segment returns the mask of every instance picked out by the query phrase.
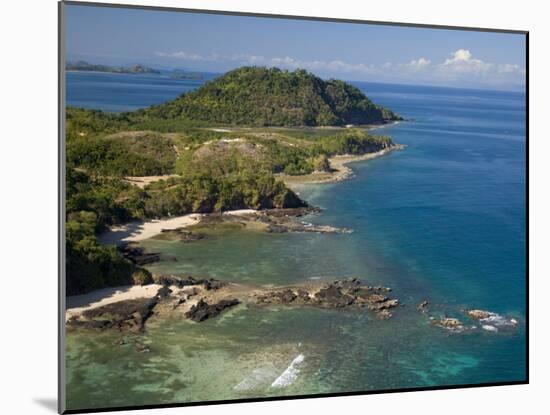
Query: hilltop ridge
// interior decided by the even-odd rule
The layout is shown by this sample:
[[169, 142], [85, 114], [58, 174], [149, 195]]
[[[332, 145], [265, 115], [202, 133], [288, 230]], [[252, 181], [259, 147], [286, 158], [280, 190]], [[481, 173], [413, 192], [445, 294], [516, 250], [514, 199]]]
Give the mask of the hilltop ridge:
[[221, 124], [247, 126], [330, 126], [380, 124], [403, 119], [390, 110], [375, 104], [357, 88], [344, 81], [332, 79], [326, 81], [304, 70], [300, 69], [292, 72], [276, 68], [256, 67], [242, 67], [228, 72], [222, 76], [206, 83], [195, 91], [186, 93], [171, 101], [137, 112], [148, 118], [167, 119], [182, 118]]

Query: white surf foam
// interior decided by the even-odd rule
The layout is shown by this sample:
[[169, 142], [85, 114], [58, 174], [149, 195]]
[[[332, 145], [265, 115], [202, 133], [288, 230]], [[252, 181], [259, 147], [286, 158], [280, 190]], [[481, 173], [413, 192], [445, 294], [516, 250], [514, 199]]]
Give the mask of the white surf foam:
[[480, 322], [485, 323], [487, 323], [497, 327], [504, 327], [515, 326], [518, 324], [517, 320], [513, 319], [509, 319], [496, 313], [490, 313], [490, 315], [486, 318], [480, 319]]
[[258, 388], [267, 386], [271, 380], [276, 374], [273, 369], [265, 368], [258, 368], [253, 370], [251, 374], [241, 381], [241, 382], [234, 386], [234, 390], [241, 391], [245, 391]]
[[300, 371], [297, 367], [304, 361], [305, 357], [303, 354], [299, 354], [291, 363], [279, 377], [271, 384], [271, 387], [286, 387], [293, 383], [296, 379]]
[[498, 328], [490, 325], [482, 325], [482, 329], [493, 332], [498, 332]]

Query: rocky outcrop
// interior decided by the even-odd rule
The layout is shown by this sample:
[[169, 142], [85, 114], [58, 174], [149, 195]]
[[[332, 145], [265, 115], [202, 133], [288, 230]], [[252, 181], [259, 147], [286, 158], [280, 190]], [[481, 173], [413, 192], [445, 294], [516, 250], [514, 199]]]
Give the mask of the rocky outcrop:
[[453, 332], [462, 332], [465, 330], [465, 326], [463, 324], [459, 319], [455, 318], [443, 317], [444, 318], [437, 319], [433, 319], [431, 320], [434, 325], [441, 327]]
[[423, 313], [427, 313], [428, 311], [428, 306], [429, 304], [427, 300], [423, 300], [417, 307], [417, 310]]
[[319, 290], [314, 296], [314, 302], [318, 305], [325, 306], [323, 307], [338, 308], [345, 307], [354, 304], [356, 298], [347, 293], [342, 291], [342, 289], [335, 284], [329, 284], [328, 286]]
[[478, 321], [481, 325], [481, 329], [491, 332], [498, 332], [501, 330], [508, 330], [516, 328], [519, 322], [516, 319], [500, 315], [496, 313], [484, 310], [474, 309], [466, 312], [467, 315], [472, 319]]
[[308, 305], [325, 308], [344, 308], [352, 306], [361, 307], [365, 307], [369, 310], [384, 318], [391, 317], [391, 313], [389, 310], [399, 305], [399, 300], [389, 298], [384, 294], [392, 291], [387, 287], [372, 287], [367, 285], [363, 285], [360, 280], [353, 278], [352, 279], [338, 280], [325, 285], [318, 289], [312, 289], [309, 291], [303, 288], [298, 288], [292, 287], [281, 289], [270, 290], [257, 295], [256, 300], [258, 304], [267, 304]]
[[223, 311], [228, 308], [232, 307], [239, 304], [241, 302], [237, 299], [228, 299], [222, 300], [217, 303], [213, 304], [209, 304], [201, 298], [197, 304], [193, 305], [189, 311], [184, 315], [188, 318], [196, 322], [201, 322], [218, 315]]
[[519, 324], [516, 319], [502, 316], [496, 313], [484, 310], [476, 309], [462, 311], [469, 319], [464, 322], [457, 318], [444, 317], [440, 318], [430, 317], [430, 321], [436, 326], [443, 328], [456, 333], [469, 332], [481, 329], [489, 332], [496, 333], [502, 330], [508, 330], [515, 329]]
[[468, 316], [476, 320], [480, 320], [489, 318], [497, 314], [493, 313], [490, 313], [492, 312], [481, 310], [475, 309], [473, 310], [469, 310], [467, 313]]
[[166, 237], [170, 239], [176, 240], [180, 242], [186, 243], [190, 243], [202, 240], [206, 238], [205, 234], [190, 231], [182, 227], [183, 228], [169, 229], [162, 229], [161, 232], [162, 238]]
[[256, 219], [266, 225], [267, 232], [274, 233], [282, 233], [286, 232], [303, 233], [307, 232], [312, 233], [322, 233], [326, 234], [333, 233], [351, 233], [352, 230], [345, 228], [339, 228], [327, 225], [316, 225], [306, 221], [293, 219], [309, 214], [319, 212], [318, 208], [299, 208], [297, 209], [280, 209], [265, 211], [256, 214]]
[[146, 298], [126, 300], [87, 310], [82, 313], [82, 316], [71, 319], [67, 322], [68, 327], [77, 327], [97, 329], [103, 329], [112, 328], [120, 330], [139, 331], [143, 330], [146, 322], [152, 314], [153, 310], [160, 300], [162, 296], [158, 295], [152, 298]]
[[148, 264], [160, 261], [161, 253], [152, 253], [146, 252], [144, 248], [135, 245], [130, 243], [131, 244], [127, 244], [119, 246], [118, 249], [125, 258], [133, 262], [134, 264], [142, 266]]
[[225, 286], [226, 283], [213, 278], [203, 279], [197, 279], [191, 276], [186, 277], [182, 277], [171, 275], [161, 275], [154, 278], [155, 282], [164, 286], [174, 286], [178, 288], [183, 288], [189, 286], [193, 286], [202, 285], [207, 290], [216, 290]]

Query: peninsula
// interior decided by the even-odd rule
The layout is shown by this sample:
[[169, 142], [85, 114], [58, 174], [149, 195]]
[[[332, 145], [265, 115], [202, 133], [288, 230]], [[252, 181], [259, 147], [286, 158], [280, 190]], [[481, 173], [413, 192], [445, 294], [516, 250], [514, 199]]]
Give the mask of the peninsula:
[[[207, 83], [196, 90], [167, 103], [128, 113], [113, 114], [95, 110], [67, 108], [67, 295], [76, 295], [105, 287], [138, 284], [150, 280], [151, 275], [145, 267], [129, 260], [117, 249], [116, 244], [106, 245], [100, 243], [96, 237], [112, 227], [125, 228], [122, 234], [131, 236], [142, 223], [167, 219], [175, 223], [193, 224], [193, 219], [175, 219], [189, 214], [203, 215], [200, 223], [205, 224], [204, 215], [237, 210], [272, 211], [294, 209], [295, 214], [285, 214], [284, 220], [276, 215], [255, 215], [247, 221], [269, 231], [314, 232], [330, 232], [339, 230], [306, 226], [291, 219], [310, 207], [294, 190], [299, 183], [340, 180], [351, 175], [346, 162], [376, 157], [401, 148], [388, 137], [371, 135], [367, 128], [350, 128], [349, 124], [383, 124], [401, 120], [398, 115], [373, 103], [356, 88], [342, 81], [325, 81], [303, 70], [289, 72], [274, 68], [242, 67]], [[160, 225], [146, 225], [146, 229], [158, 229]]]

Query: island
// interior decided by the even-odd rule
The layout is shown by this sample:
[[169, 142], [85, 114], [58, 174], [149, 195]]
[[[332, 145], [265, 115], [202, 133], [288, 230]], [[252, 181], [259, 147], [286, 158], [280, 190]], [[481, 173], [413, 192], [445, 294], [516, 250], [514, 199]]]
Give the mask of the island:
[[194, 72], [190, 72], [178, 70], [174, 70], [170, 73], [170, 77], [171, 79], [182, 80], [189, 80], [200, 81], [204, 80], [204, 77], [202, 73]]
[[[66, 316], [68, 327], [76, 329], [144, 329], [148, 318], [178, 313], [194, 322], [202, 322], [242, 303], [344, 309], [365, 307], [381, 319], [390, 318], [401, 302], [389, 296], [390, 287], [374, 287], [356, 278], [342, 279], [336, 274], [332, 283], [311, 283], [269, 288], [191, 276], [152, 274], [147, 266], [162, 259], [162, 253], [148, 252], [138, 244], [142, 240], [154, 238], [184, 243], [199, 243], [220, 229], [251, 230], [270, 233], [307, 232], [322, 234], [348, 234], [354, 230], [310, 223], [307, 218], [322, 211], [299, 196], [301, 186], [310, 183], [337, 182], [353, 175], [348, 163], [379, 157], [404, 148], [387, 136], [372, 134], [371, 127], [402, 121], [402, 116], [374, 103], [354, 86], [339, 80], [323, 80], [304, 70], [284, 71], [276, 68], [244, 67], [232, 71], [168, 102], [132, 112], [116, 114], [77, 108], [67, 108], [66, 235], [66, 293], [73, 298]], [[514, 328], [518, 321], [483, 310], [462, 310], [466, 323], [455, 317], [435, 317], [429, 314], [429, 305], [427, 301], [409, 309], [426, 314], [433, 326], [456, 332], [468, 331], [479, 320], [488, 331]], [[121, 286], [133, 286], [124, 294], [110, 293], [94, 302], [95, 293]]]
[[138, 64], [126, 67], [122, 66], [111, 66], [99, 64], [92, 64], [85, 61], [78, 61], [74, 62], [70, 62], [66, 64], [66, 71], [77, 71], [100, 72], [112, 73], [129, 74], [160, 74], [159, 70], [151, 68]]

